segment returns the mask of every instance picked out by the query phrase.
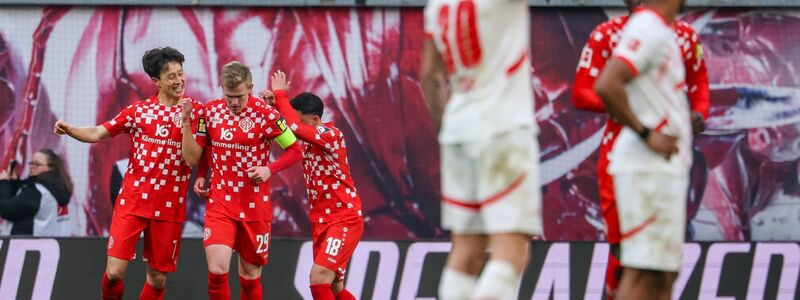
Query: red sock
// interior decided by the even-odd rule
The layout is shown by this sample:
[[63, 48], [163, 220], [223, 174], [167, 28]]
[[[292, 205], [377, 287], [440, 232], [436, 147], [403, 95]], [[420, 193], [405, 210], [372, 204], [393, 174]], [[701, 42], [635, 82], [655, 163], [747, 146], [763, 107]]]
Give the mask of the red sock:
[[309, 286], [314, 300], [337, 300], [334, 296], [331, 288], [331, 284], [313, 284]]
[[346, 289], [344, 289], [335, 295], [335, 299], [338, 300], [356, 300], [356, 298]]
[[140, 300], [163, 300], [164, 296], [165, 289], [156, 289], [146, 282], [145, 283], [139, 297]]
[[241, 300], [256, 299], [263, 299], [263, 290], [261, 282], [259, 277], [255, 279], [249, 280], [244, 278], [240, 276], [241, 296]]
[[124, 280], [113, 281], [113, 283], [104, 272], [102, 282], [102, 299], [107, 300], [117, 300], [122, 299], [123, 294], [124, 290]]
[[230, 288], [228, 282], [228, 273], [220, 274], [214, 274], [210, 272], [208, 274], [208, 291], [210, 300], [230, 300], [231, 296]]
[[613, 300], [615, 294], [618, 287], [622, 271], [622, 267], [619, 259], [610, 252], [609, 254], [608, 263], [606, 271], [606, 294], [609, 300]]

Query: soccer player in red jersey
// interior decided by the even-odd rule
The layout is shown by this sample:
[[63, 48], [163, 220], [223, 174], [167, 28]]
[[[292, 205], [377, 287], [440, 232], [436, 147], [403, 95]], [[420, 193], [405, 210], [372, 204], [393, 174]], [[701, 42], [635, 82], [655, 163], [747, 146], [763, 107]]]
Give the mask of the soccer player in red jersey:
[[[211, 155], [212, 172], [210, 183], [210, 193], [207, 201], [204, 234], [204, 244], [209, 271], [208, 284], [210, 299], [230, 299], [230, 289], [228, 283], [228, 275], [233, 249], [239, 253], [238, 266], [243, 299], [262, 299], [261, 267], [267, 263], [271, 229], [272, 211], [269, 197], [270, 190], [268, 178], [301, 159], [301, 150], [293, 134], [278, 111], [251, 95], [252, 85], [252, 75], [249, 68], [240, 62], [231, 62], [222, 67], [220, 78], [224, 97], [210, 102], [205, 107], [198, 125], [196, 139], [192, 134], [192, 128], [183, 127], [183, 154], [187, 162], [196, 164], [201, 158], [204, 146]], [[267, 164], [270, 154], [270, 147], [273, 141], [286, 150], [277, 161]], [[192, 106], [185, 105], [183, 116], [188, 117], [192, 112]], [[201, 184], [205, 182], [205, 178], [200, 178]]]
[[61, 120], [55, 123], [54, 132], [59, 135], [65, 134], [82, 142], [93, 143], [121, 133], [129, 133], [132, 144], [129, 163], [113, 214], [107, 249], [108, 260], [102, 283], [102, 299], [121, 299], [123, 294], [123, 277], [128, 264], [135, 256], [135, 247], [140, 235], [144, 230], [144, 258], [147, 263], [146, 283], [141, 292], [140, 299], [163, 299], [167, 273], [175, 271], [180, 248], [182, 224], [185, 220], [186, 209], [185, 204], [188, 181], [191, 171], [190, 167], [181, 157], [181, 128], [185, 125], [193, 128], [199, 120], [197, 114], [182, 119], [180, 103], [200, 109], [203, 104], [184, 97], [185, 81], [183, 69], [184, 55], [172, 48], [167, 47], [148, 50], [141, 59], [144, 69], [158, 89], [158, 93], [147, 99], [141, 100], [125, 108], [113, 119], [100, 125], [91, 127], [76, 127]]
[[[347, 265], [362, 236], [364, 226], [361, 208], [361, 202], [351, 177], [343, 133], [331, 123], [324, 123], [321, 119], [324, 108], [322, 100], [316, 95], [306, 92], [301, 94], [289, 101], [286, 92], [288, 85], [285, 74], [279, 70], [272, 77], [271, 85], [276, 107], [286, 119], [289, 126], [305, 144], [303, 151], [303, 170], [310, 206], [310, 217], [312, 225], [312, 234], [314, 263], [310, 276], [310, 289], [315, 300], [350, 300], [356, 298], [344, 288], [343, 280]], [[268, 95], [267, 91], [260, 94]]]
[[[609, 59], [620, 38], [620, 33], [630, 16], [624, 15], [609, 20], [598, 25], [590, 35], [581, 55], [574, 82], [572, 101], [578, 109], [606, 113], [605, 106], [592, 88], [599, 74]], [[622, 270], [619, 259], [620, 229], [612, 179], [607, 170], [609, 164], [608, 155], [623, 126], [609, 118], [606, 124], [604, 135], [599, 149], [598, 178], [601, 210], [606, 226], [607, 239], [611, 247], [606, 275], [606, 294], [613, 298]], [[695, 134], [704, 130], [704, 122], [709, 110], [709, 89], [707, 73], [698, 36], [688, 23], [675, 19], [674, 26], [686, 70], [686, 83], [692, 114], [693, 129]], [[626, 0], [625, 4], [631, 10], [642, 2], [639, 0]]]

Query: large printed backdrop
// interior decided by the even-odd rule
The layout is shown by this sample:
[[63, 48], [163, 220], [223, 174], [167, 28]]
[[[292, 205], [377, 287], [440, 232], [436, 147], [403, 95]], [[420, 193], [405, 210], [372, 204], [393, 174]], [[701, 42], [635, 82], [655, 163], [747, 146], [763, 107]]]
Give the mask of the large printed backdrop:
[[[421, 9], [356, 9], [348, 8], [280, 9], [65, 7], [9, 7], [0, 9], [0, 149], [5, 157], [23, 160], [38, 148], [52, 147], [65, 156], [77, 189], [70, 205], [73, 236], [101, 236], [107, 233], [119, 177], [130, 149], [126, 135], [91, 145], [52, 135], [52, 125], [59, 117], [77, 125], [94, 125], [106, 121], [131, 102], [150, 96], [155, 90], [139, 63], [144, 50], [170, 45], [185, 53], [188, 95], [205, 102], [220, 95], [216, 74], [222, 65], [232, 60], [240, 60], [253, 67], [257, 90], [267, 87], [267, 74], [279, 69], [287, 71], [293, 83], [292, 95], [308, 90], [320, 95], [326, 102], [325, 120], [334, 121], [346, 136], [352, 172], [364, 204], [367, 238], [388, 239], [444, 238], [439, 225], [438, 152], [434, 132], [422, 97], [417, 74], [423, 38]], [[707, 132], [697, 139], [689, 212], [689, 238], [696, 240], [800, 240], [800, 188], [797, 169], [800, 156], [800, 73], [800, 15], [797, 11], [733, 10], [693, 11], [683, 16], [701, 34], [712, 85], [712, 107]], [[595, 172], [598, 146], [605, 115], [576, 111], [570, 101], [572, 76], [583, 44], [595, 25], [623, 11], [595, 9], [534, 9], [532, 19], [532, 58], [538, 122], [541, 128], [543, 205], [546, 240], [603, 240]], [[307, 202], [299, 166], [272, 178], [275, 219], [274, 229], [277, 236], [308, 237]], [[204, 203], [192, 194], [185, 236], [197, 236], [202, 230]], [[25, 97], [33, 98], [32, 106], [25, 105]], [[30, 125], [22, 120], [29, 113]]]

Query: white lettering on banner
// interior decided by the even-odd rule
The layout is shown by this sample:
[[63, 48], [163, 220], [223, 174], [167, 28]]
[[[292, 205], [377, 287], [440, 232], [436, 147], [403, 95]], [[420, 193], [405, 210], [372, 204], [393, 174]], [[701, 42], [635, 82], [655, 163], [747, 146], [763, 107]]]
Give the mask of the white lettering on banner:
[[798, 271], [800, 271], [800, 247], [795, 243], [757, 243], [748, 287], [747, 299], [764, 299], [764, 294], [767, 284], [767, 278], [769, 273], [770, 261], [774, 255], [782, 255], [783, 261], [777, 295], [777, 299], [795, 299], [796, 285], [798, 278]]
[[544, 299], [549, 299], [552, 290], [554, 300], [565, 299], [570, 299], [570, 247], [569, 243], [555, 243], [550, 246], [543, 266], [539, 273], [539, 277], [532, 297], [533, 300]]
[[725, 256], [730, 253], [748, 253], [750, 250], [750, 243], [717, 243], [710, 246], [706, 255], [705, 267], [703, 271], [702, 280], [699, 293], [699, 298], [706, 299], [715, 299], [719, 300], [728, 299], [732, 300], [736, 298], [732, 297], [718, 297], [718, 287], [720, 283], [720, 276]]
[[592, 299], [601, 300], [605, 292], [605, 275], [610, 247], [608, 243], [596, 243], [594, 246], [591, 263], [589, 270], [589, 276], [587, 282], [586, 290], [583, 299], [587, 300]]
[[374, 282], [374, 286], [372, 298], [374, 300], [391, 299], [395, 280], [399, 263], [399, 250], [396, 243], [392, 242], [368, 242], [362, 241], [358, 245], [351, 259], [346, 278], [347, 290], [351, 292], [357, 299], [362, 299], [363, 286], [367, 283], [366, 274], [370, 259], [370, 253], [379, 253], [377, 273], [376, 278], [369, 281]]
[[437, 253], [446, 253], [451, 251], [451, 244], [448, 242], [426, 242], [422, 243], [415, 243], [410, 246], [407, 251], [397, 299], [432, 300], [435, 298], [417, 298], [417, 294], [422, 273], [425, 259], [428, 254], [432, 252]]
[[[9, 243], [9, 248], [6, 255], [5, 264], [0, 285], [0, 299], [16, 299], [26, 254], [30, 251], [36, 251], [40, 252], [40, 258], [36, 273], [32, 295], [32, 299], [50, 299], [57, 271], [60, 254], [60, 248], [58, 242], [54, 239], [12, 239]], [[2, 241], [0, 241], [0, 247], [2, 247]]]
[[310, 241], [306, 241], [301, 247], [298, 258], [294, 280], [296, 290], [304, 300], [309, 300], [313, 299], [309, 287], [309, 277], [313, 264], [313, 243]]
[[673, 283], [672, 299], [679, 299], [683, 292], [698, 262], [702, 252], [702, 249], [700, 245], [696, 243], [685, 243], [683, 249], [682, 267], [674, 284]]

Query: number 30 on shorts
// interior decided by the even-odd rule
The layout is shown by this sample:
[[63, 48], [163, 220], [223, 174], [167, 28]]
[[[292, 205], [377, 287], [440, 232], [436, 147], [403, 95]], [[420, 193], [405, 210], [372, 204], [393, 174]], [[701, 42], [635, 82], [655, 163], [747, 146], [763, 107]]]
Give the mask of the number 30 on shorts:
[[269, 237], [270, 233], [266, 233], [262, 235], [256, 235], [256, 244], [258, 244], [258, 248], [257, 249], [256, 254], [259, 254], [268, 252], [269, 246]]
[[342, 240], [340, 239], [336, 239], [332, 237], [328, 237], [326, 240], [327, 244], [326, 248], [325, 253], [330, 255], [335, 257], [338, 253], [342, 245]]

